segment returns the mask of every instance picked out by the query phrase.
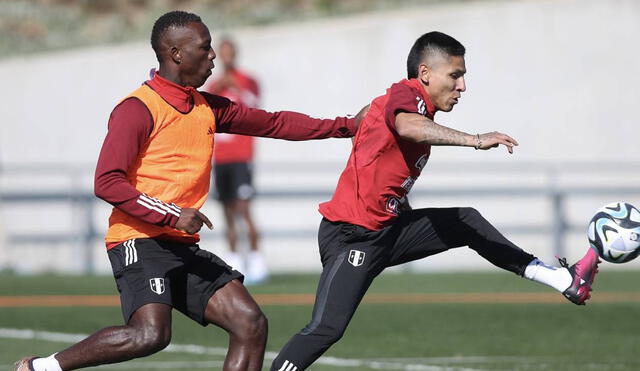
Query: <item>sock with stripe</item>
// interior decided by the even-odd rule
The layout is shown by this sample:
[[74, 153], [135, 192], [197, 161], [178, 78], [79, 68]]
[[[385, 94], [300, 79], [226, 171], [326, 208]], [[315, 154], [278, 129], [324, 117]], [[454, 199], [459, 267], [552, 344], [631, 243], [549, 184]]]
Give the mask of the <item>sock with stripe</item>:
[[35, 371], [62, 371], [61, 367], [55, 357], [56, 352], [50, 356], [45, 358], [38, 358], [34, 360], [32, 364]]
[[564, 292], [572, 283], [572, 277], [567, 268], [559, 268], [548, 265], [538, 259], [533, 259], [525, 269], [524, 277], [530, 280], [547, 285], [554, 288], [560, 292]]

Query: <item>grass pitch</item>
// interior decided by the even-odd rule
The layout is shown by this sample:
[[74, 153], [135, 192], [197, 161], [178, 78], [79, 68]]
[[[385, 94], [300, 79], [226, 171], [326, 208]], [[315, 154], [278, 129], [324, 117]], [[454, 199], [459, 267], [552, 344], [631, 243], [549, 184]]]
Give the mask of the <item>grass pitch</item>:
[[[344, 371], [387, 370], [467, 370], [639, 370], [640, 362], [634, 355], [640, 344], [640, 324], [636, 318], [640, 311], [640, 272], [607, 272], [606, 263], [596, 281], [593, 297], [584, 308], [575, 306], [550, 289], [504, 272], [449, 274], [384, 274], [377, 279], [356, 314], [343, 339], [326, 353], [310, 370]], [[6, 300], [0, 307], [0, 368], [9, 370], [12, 362], [26, 354], [47, 355], [64, 348], [77, 339], [102, 327], [122, 323], [119, 306], [10, 306]], [[92, 369], [149, 370], [174, 370], [221, 369], [227, 338], [224, 332], [212, 326], [202, 328], [176, 312], [174, 319], [172, 347], [153, 356], [121, 364], [100, 367]], [[317, 275], [274, 276], [268, 284], [249, 289], [263, 303], [262, 308], [269, 319], [270, 329], [265, 369], [281, 346], [310, 319], [311, 304], [294, 304], [315, 291]], [[23, 277], [0, 274], [0, 296], [11, 299], [21, 296], [83, 295], [116, 295], [115, 285], [111, 277], [43, 276]], [[272, 295], [295, 294], [289, 297]]]

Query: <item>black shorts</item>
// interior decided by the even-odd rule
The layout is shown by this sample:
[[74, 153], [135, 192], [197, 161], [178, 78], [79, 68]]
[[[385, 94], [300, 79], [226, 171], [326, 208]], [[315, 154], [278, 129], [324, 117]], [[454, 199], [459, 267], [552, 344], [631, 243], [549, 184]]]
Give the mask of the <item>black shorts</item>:
[[216, 291], [232, 280], [237, 279], [244, 280], [243, 275], [229, 266], [221, 259], [215, 255], [194, 245], [184, 244], [171, 241], [151, 239], [131, 239], [120, 244], [107, 251], [120, 295], [122, 311], [126, 323], [132, 314], [143, 305], [151, 303], [163, 303], [171, 306], [202, 325], [208, 325], [204, 319], [204, 311], [209, 300]]
[[245, 162], [233, 163], [214, 165], [214, 181], [218, 200], [225, 202], [235, 200], [248, 200], [255, 195], [255, 190], [252, 184], [252, 167], [251, 163]]

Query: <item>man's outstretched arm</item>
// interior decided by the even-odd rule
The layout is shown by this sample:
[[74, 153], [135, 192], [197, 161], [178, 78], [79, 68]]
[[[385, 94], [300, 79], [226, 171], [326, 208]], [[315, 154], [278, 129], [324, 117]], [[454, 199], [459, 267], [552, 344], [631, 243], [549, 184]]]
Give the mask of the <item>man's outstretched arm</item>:
[[466, 146], [484, 150], [496, 147], [501, 144], [505, 146], [510, 153], [513, 153], [513, 147], [518, 145], [517, 141], [511, 137], [505, 134], [497, 132], [492, 132], [481, 134], [470, 134], [441, 125], [426, 117], [417, 113], [399, 112], [396, 116], [395, 125], [398, 135], [403, 138], [410, 141], [427, 143], [433, 145]]
[[357, 122], [355, 118], [339, 117], [332, 119], [316, 119], [304, 114], [290, 111], [270, 112], [258, 109], [254, 109], [232, 102], [225, 98], [209, 94], [202, 93], [207, 100], [217, 119], [216, 128], [217, 132], [283, 139], [296, 141], [329, 138], [348, 138], [354, 136], [357, 130]]

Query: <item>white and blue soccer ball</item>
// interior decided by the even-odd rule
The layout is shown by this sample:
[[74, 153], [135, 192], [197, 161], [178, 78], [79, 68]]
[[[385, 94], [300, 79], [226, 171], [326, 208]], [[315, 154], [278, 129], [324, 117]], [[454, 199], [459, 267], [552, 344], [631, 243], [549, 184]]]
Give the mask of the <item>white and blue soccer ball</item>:
[[631, 204], [623, 202], [615, 202], [607, 205], [598, 210], [590, 222], [587, 233], [590, 245], [599, 255], [603, 259], [609, 262], [616, 263], [624, 263], [634, 259], [640, 254], [640, 211]]

